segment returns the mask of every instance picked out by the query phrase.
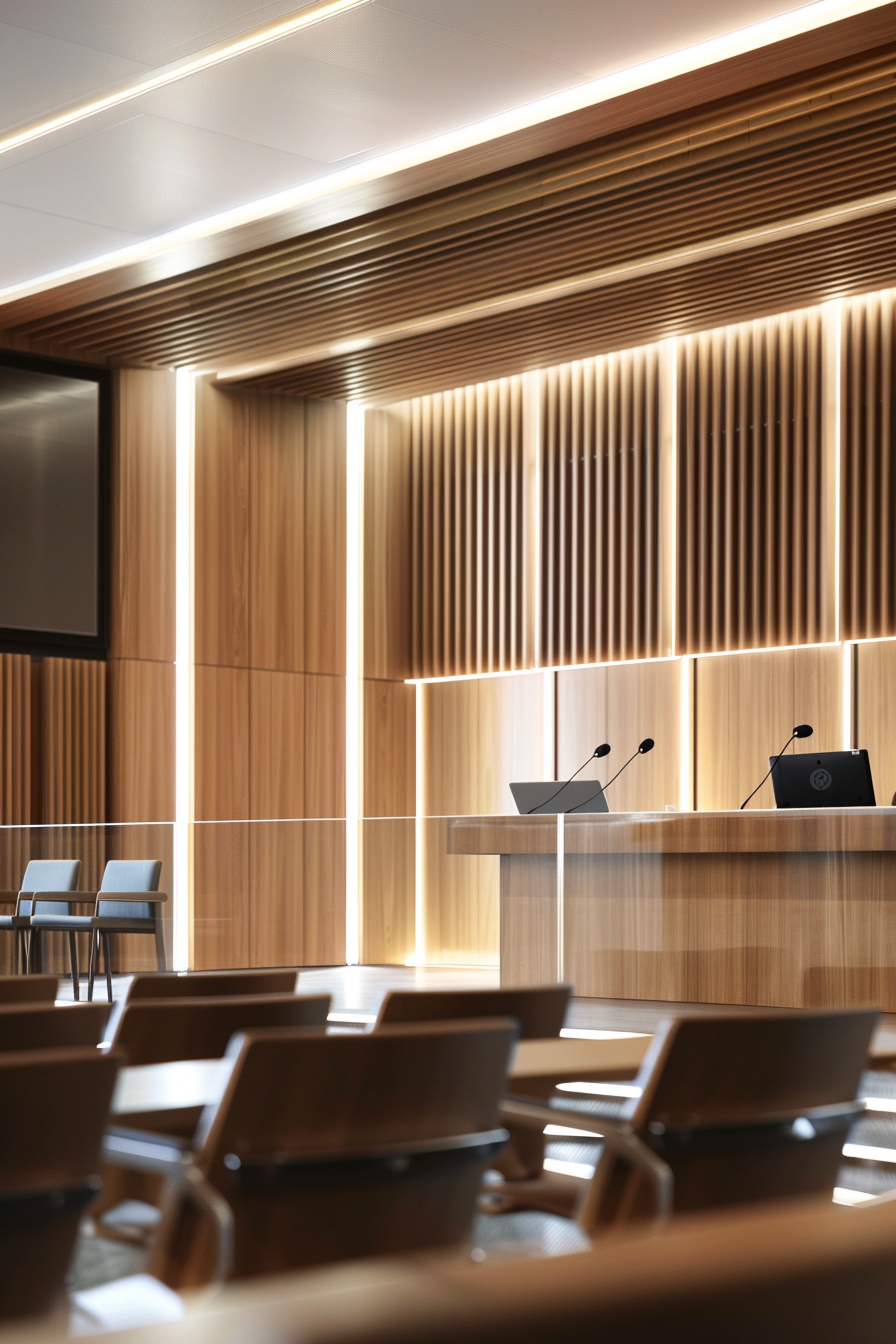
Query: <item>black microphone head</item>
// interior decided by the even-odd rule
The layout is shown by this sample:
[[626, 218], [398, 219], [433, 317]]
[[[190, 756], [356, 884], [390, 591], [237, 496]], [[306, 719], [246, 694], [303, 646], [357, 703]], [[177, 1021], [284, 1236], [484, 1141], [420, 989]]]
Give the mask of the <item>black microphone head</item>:
[[655, 743], [652, 738], [645, 738], [640, 744], [638, 750], [639, 754], [645, 754], [651, 751], [654, 747]]
[[802, 724], [796, 726], [793, 731], [793, 738], [807, 738], [813, 735], [813, 727], [808, 724]]
[[610, 754], [611, 748], [609, 743], [603, 743], [595, 749], [593, 755], [598, 758], [602, 758]]

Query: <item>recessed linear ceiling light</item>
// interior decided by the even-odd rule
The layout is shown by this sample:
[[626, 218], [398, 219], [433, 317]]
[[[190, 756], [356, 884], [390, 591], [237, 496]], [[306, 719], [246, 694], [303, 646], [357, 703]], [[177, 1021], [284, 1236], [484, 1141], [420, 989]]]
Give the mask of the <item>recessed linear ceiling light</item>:
[[320, 0], [283, 18], [258, 27], [237, 37], [208, 48], [196, 55], [173, 62], [140, 79], [124, 84], [107, 94], [72, 107], [63, 112], [27, 126], [0, 139], [0, 155], [11, 150], [199, 72], [276, 41], [349, 10], [368, 4], [372, 0]]
[[[159, 258], [159, 280], [172, 273], [160, 259], [174, 249], [302, 206], [340, 192], [531, 127], [544, 122], [763, 47], [886, 5], [893, 0], [817, 0], [809, 4], [732, 32], [573, 87], [422, 142], [398, 149], [276, 194], [186, 225], [148, 240], [0, 289], [0, 304], [11, 302], [59, 285], [151, 258]], [[300, 12], [294, 19], [256, 31], [264, 36], [240, 48], [237, 42], [225, 45], [223, 59], [286, 34], [285, 22], [296, 24], [289, 32], [370, 0], [333, 0]], [[43, 124], [42, 135], [81, 117], [89, 117], [110, 104], [101, 100]], [[129, 98], [156, 86], [152, 81], [160, 72], [121, 96]], [[172, 78], [181, 78], [193, 71], [179, 68]], [[13, 145], [0, 140], [0, 151]], [[27, 138], [36, 128], [19, 134]], [[155, 277], [144, 277], [145, 284]]]

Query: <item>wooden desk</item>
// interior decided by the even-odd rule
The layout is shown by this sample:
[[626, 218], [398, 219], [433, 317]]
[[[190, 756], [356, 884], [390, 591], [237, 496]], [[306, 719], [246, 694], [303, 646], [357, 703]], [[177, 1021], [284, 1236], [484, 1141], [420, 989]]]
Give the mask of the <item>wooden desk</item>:
[[[517, 1045], [509, 1076], [514, 1083], [529, 1081], [623, 1081], [635, 1077], [650, 1039], [649, 1035], [624, 1038], [588, 1040], [557, 1038], [522, 1041]], [[118, 1117], [149, 1112], [189, 1109], [220, 1101], [230, 1076], [233, 1060], [191, 1060], [124, 1068], [119, 1075], [111, 1106], [112, 1115]]]
[[[795, 1007], [873, 1004], [896, 1011], [896, 809], [880, 808], [665, 814], [615, 814], [558, 819], [553, 817], [474, 817], [450, 820], [447, 847], [454, 853], [501, 856], [501, 977], [504, 984], [544, 983], [566, 978], [582, 996]], [[562, 862], [558, 872], [557, 839], [562, 831]]]

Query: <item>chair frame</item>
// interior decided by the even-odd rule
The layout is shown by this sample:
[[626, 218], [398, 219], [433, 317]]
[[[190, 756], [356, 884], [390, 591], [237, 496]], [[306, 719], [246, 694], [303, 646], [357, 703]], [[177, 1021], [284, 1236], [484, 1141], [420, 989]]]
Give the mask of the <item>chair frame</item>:
[[[124, 933], [153, 934], [156, 948], [157, 970], [164, 972], [167, 968], [161, 912], [161, 906], [168, 901], [167, 893], [158, 892], [119, 892], [102, 890], [96, 894], [94, 914], [92, 918], [89, 964], [88, 969], [88, 1001], [92, 1001], [95, 979], [99, 963], [99, 955], [102, 948], [108, 997], [112, 1003], [113, 995], [109, 935], [113, 933]], [[151, 928], [148, 928], [145, 917], [130, 919], [119, 916], [107, 916], [99, 914], [100, 904], [107, 901], [119, 904], [151, 905]]]
[[[68, 934], [69, 957], [73, 988], [73, 997], [78, 1002], [80, 998], [80, 974], [77, 947], [77, 933], [85, 930], [74, 930], [61, 923], [55, 930], [52, 926], [36, 929], [32, 923], [35, 903], [49, 902], [66, 905], [69, 916], [60, 916], [61, 920], [72, 916], [72, 906], [89, 905], [93, 898], [93, 893], [77, 892], [38, 891], [33, 893], [20, 891], [13, 922], [17, 934], [22, 931], [25, 956], [24, 973], [42, 972], [42, 960], [40, 938], [41, 933], [60, 932]], [[20, 904], [23, 898], [31, 902], [31, 912], [26, 915], [20, 914]]]

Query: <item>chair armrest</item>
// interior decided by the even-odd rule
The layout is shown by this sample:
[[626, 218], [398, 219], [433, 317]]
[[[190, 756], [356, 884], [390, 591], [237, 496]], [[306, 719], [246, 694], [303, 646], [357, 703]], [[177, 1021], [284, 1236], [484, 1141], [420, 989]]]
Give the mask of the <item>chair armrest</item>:
[[120, 892], [109, 890], [102, 890], [96, 894], [96, 901], [113, 901], [119, 903], [130, 902], [144, 904], [160, 904], [168, 901], [167, 893], [155, 892]]
[[577, 1111], [568, 1111], [543, 1104], [514, 1098], [506, 1098], [501, 1102], [499, 1110], [502, 1120], [542, 1131], [547, 1124], [561, 1125], [588, 1132], [603, 1139], [608, 1150], [628, 1161], [645, 1175], [654, 1189], [657, 1221], [663, 1221], [671, 1215], [674, 1201], [674, 1179], [672, 1170], [634, 1131], [629, 1122], [602, 1116], [590, 1116]]
[[104, 1134], [100, 1156], [106, 1162], [160, 1175], [187, 1189], [196, 1202], [212, 1219], [216, 1232], [216, 1263], [212, 1283], [223, 1283], [229, 1276], [233, 1264], [234, 1218], [230, 1205], [195, 1165], [189, 1141], [170, 1136], [124, 1128], [110, 1127]]

